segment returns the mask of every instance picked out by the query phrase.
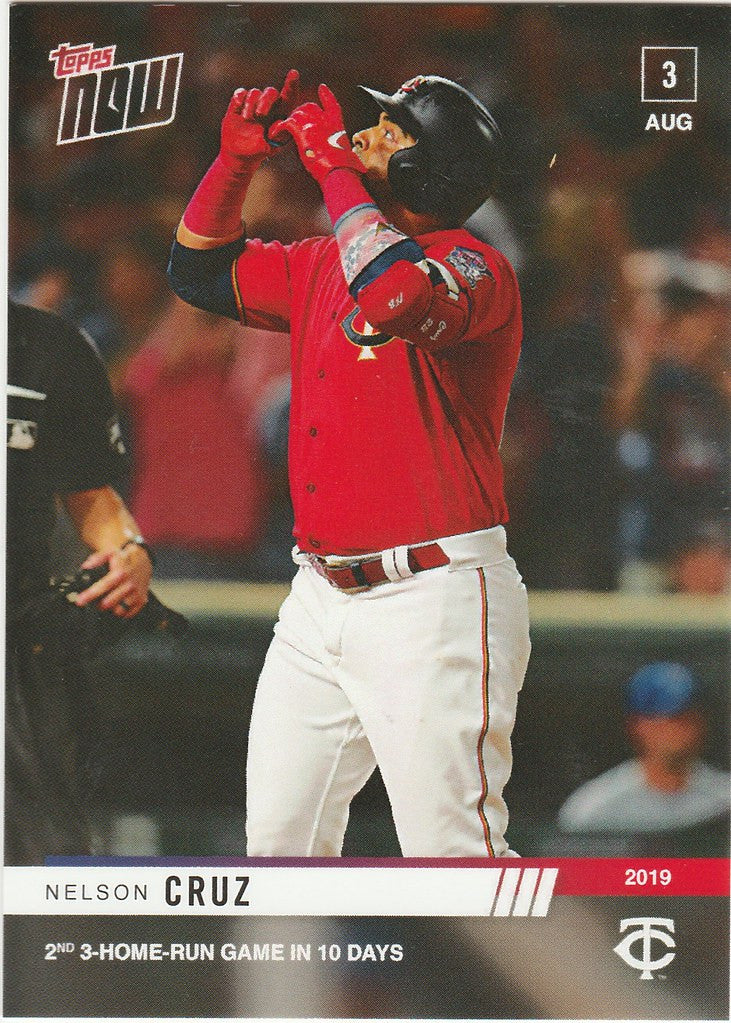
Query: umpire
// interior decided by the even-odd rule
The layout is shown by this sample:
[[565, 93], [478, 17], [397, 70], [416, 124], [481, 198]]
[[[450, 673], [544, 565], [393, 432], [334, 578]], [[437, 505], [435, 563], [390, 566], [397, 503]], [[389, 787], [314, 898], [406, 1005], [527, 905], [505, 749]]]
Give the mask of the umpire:
[[[55, 315], [10, 302], [8, 328], [7, 487], [7, 624], [5, 864], [39, 864], [48, 856], [89, 854], [93, 849], [82, 801], [76, 761], [76, 707], [89, 702], [84, 690], [84, 655], [94, 644], [94, 637], [80, 622], [92, 617], [110, 624], [133, 618], [147, 605], [152, 568], [150, 555], [132, 517], [112, 486], [123, 468], [125, 454], [111, 391], [102, 363], [89, 339], [78, 329]], [[83, 564], [81, 582], [65, 591], [51, 588], [51, 538], [55, 525], [57, 500], [65, 507], [81, 539], [93, 551]]]

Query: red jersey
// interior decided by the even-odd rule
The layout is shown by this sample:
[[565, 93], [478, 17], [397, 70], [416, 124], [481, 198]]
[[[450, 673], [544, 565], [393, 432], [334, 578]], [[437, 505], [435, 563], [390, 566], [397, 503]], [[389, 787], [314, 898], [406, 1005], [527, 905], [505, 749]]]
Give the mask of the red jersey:
[[[520, 300], [514, 271], [503, 255], [462, 229], [436, 231], [415, 238], [431, 264], [458, 287], [466, 326], [458, 343], [438, 347], [442, 321], [427, 320], [421, 326], [424, 340], [407, 341], [371, 327], [347, 288], [335, 237], [315, 238], [288, 245], [250, 240], [234, 267], [234, 284], [241, 317], [248, 324], [291, 333], [292, 394], [289, 457], [291, 494], [295, 513], [295, 539], [302, 550], [323, 554], [358, 554], [488, 528], [507, 521], [499, 447], [510, 387], [518, 359], [522, 334]], [[398, 306], [399, 294], [388, 304]]]

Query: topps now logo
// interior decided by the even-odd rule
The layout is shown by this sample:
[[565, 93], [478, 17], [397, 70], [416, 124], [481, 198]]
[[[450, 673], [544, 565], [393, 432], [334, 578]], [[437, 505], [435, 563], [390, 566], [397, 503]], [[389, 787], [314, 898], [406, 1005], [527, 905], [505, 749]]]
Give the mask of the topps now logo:
[[54, 77], [65, 80], [57, 140], [59, 145], [149, 128], [171, 123], [175, 116], [183, 55], [179, 53], [120, 64], [114, 64], [116, 46], [95, 48], [93, 42], [73, 46], [63, 42], [49, 54], [49, 60], [55, 62]]

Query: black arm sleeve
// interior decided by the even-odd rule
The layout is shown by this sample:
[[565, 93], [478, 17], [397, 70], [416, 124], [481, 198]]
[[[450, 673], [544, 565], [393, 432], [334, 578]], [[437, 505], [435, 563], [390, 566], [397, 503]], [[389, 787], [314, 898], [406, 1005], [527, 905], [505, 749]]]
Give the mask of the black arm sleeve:
[[242, 237], [228, 244], [212, 249], [202, 250], [186, 247], [174, 239], [167, 271], [168, 279], [172, 289], [179, 297], [192, 306], [239, 321], [232, 280], [232, 266], [245, 247], [246, 238]]

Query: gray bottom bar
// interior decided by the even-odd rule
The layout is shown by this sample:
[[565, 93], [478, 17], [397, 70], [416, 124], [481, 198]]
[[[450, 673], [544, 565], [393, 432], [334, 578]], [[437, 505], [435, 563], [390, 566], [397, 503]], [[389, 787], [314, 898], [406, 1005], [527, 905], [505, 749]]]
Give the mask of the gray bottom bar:
[[[4, 1013], [8, 1017], [219, 1017], [521, 1019], [728, 1019], [728, 948], [718, 937], [728, 931], [728, 901], [721, 898], [604, 898], [555, 896], [547, 917], [362, 919], [137, 917], [125, 919], [94, 917], [5, 917]], [[625, 958], [616, 949], [622, 938], [622, 920], [645, 917], [673, 919], [672, 948], [658, 940], [634, 942]], [[651, 965], [671, 954], [671, 961], [658, 971]], [[642, 968], [650, 964], [651, 979], [642, 979]]]

